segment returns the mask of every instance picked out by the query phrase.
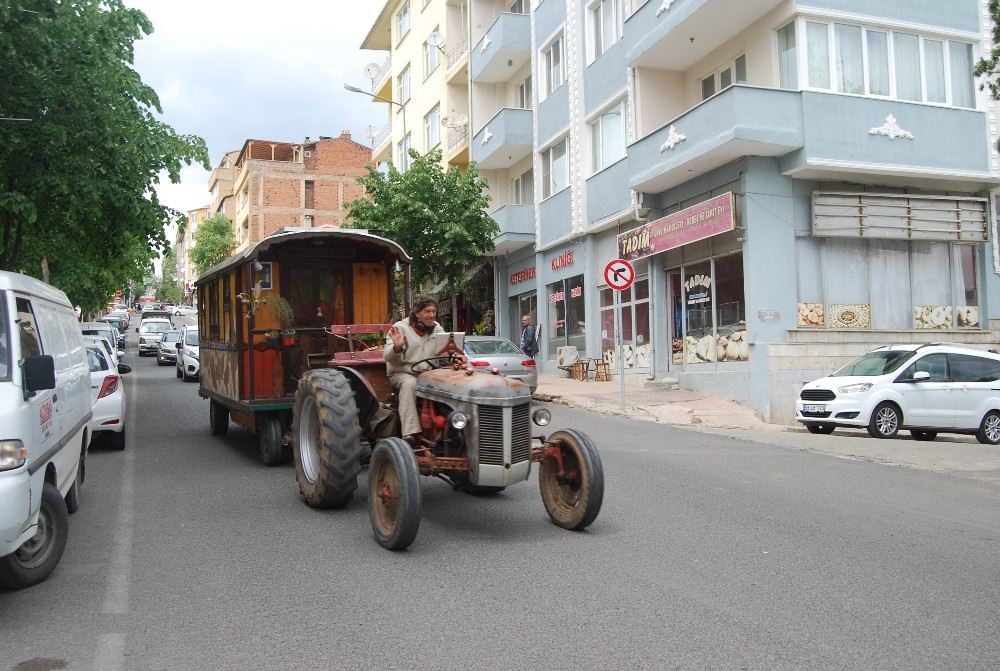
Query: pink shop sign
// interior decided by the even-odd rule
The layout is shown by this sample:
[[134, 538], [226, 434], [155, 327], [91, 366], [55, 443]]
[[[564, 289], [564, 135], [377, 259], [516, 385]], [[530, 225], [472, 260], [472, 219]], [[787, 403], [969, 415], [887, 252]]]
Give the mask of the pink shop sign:
[[666, 216], [617, 236], [620, 258], [630, 261], [640, 259], [713, 236], [733, 230], [735, 226], [734, 194], [729, 192]]

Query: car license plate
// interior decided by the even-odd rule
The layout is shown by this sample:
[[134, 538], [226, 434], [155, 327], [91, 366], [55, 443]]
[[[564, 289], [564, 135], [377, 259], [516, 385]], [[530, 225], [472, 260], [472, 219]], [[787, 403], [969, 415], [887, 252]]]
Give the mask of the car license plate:
[[826, 411], [825, 405], [819, 404], [803, 404], [803, 412], [808, 413], [822, 413]]

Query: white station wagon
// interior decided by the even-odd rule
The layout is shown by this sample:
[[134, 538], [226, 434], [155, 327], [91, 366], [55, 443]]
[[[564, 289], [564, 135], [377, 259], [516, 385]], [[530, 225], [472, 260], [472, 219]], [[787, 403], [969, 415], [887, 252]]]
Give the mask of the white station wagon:
[[826, 377], [810, 382], [803, 387], [796, 402], [796, 420], [805, 425], [811, 433], [828, 434], [838, 427], [865, 428], [875, 438], [892, 438], [902, 429], [908, 429], [915, 440], [932, 440], [940, 433], [974, 434], [981, 444], [1000, 445], [1000, 357], [997, 353], [954, 344], [932, 343], [923, 345], [895, 345], [882, 347], [868, 353]]

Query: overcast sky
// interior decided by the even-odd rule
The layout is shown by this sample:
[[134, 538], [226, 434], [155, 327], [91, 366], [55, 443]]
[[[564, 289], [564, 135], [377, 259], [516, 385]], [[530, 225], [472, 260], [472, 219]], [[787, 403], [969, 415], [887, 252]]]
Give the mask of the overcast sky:
[[[162, 120], [182, 134], [197, 134], [207, 142], [211, 166], [217, 165], [226, 151], [239, 150], [247, 138], [300, 142], [306, 137], [336, 136], [349, 129], [357, 142], [371, 145], [365, 134], [368, 125], [383, 126], [386, 112], [364, 96], [343, 90], [346, 82], [367, 90], [371, 83], [362, 73], [367, 62], [382, 63], [386, 53], [361, 51], [360, 45], [384, 4], [381, 0], [124, 0], [148, 15], [155, 32], [136, 44], [135, 66], [144, 81], [158, 92], [163, 112]], [[209, 204], [208, 174], [199, 165], [184, 169], [181, 185], [164, 184], [158, 189], [162, 203], [184, 211]]]

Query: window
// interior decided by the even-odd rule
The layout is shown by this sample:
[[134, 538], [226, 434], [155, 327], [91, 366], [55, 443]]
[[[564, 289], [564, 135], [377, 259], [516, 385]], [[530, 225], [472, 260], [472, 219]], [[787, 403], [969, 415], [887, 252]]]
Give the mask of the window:
[[746, 338], [744, 272], [742, 254], [732, 254], [685, 266], [669, 273], [669, 292], [672, 309], [671, 321], [672, 337], [672, 364], [699, 364], [729, 361], [746, 361], [749, 357], [749, 349]]
[[96, 372], [109, 370], [109, 366], [103, 353], [96, 347], [87, 346], [88, 367], [90, 372]]
[[568, 161], [567, 150], [568, 140], [564, 138], [542, 153], [542, 181], [543, 191], [542, 195], [543, 199], [550, 197], [568, 186]]
[[0, 379], [4, 380], [9, 379], [11, 372], [11, 353], [7, 327], [8, 321], [7, 319], [6, 296], [4, 292], [0, 292]]
[[745, 55], [741, 55], [721, 70], [702, 80], [702, 98], [707, 99], [716, 93], [725, 89], [733, 85], [733, 83], [745, 83], [747, 78], [746, 69], [746, 60]]
[[624, 0], [597, 0], [590, 8], [590, 18], [592, 53], [592, 59], [596, 60], [622, 37], [623, 16], [622, 7]]
[[566, 76], [566, 68], [563, 56], [563, 36], [559, 35], [547, 48], [543, 50], [542, 60], [544, 65], [544, 95], [548, 96], [564, 83]]
[[616, 162], [625, 156], [625, 131], [624, 122], [625, 104], [623, 100], [609, 110], [600, 115], [592, 126], [593, 158], [593, 166], [594, 172], [600, 171]]
[[794, 22], [781, 28], [777, 31], [778, 45], [779, 77], [779, 87], [786, 89], [798, 89], [797, 54]]
[[517, 85], [516, 98], [516, 103], [519, 108], [524, 109], [532, 109], [532, 84], [531, 77], [529, 76]]
[[[619, 351], [616, 339], [616, 330], [614, 306], [614, 292], [608, 288], [600, 289], [602, 356], [616, 369], [622, 362], [625, 368], [649, 368], [651, 356], [649, 305], [649, 280], [643, 277], [636, 280], [632, 288], [621, 292], [622, 347]], [[623, 357], [624, 361], [619, 363], [619, 357]]]
[[440, 105], [436, 105], [424, 118], [424, 135], [425, 149], [428, 151], [439, 145], [441, 140], [440, 135], [441, 122], [440, 117]]
[[549, 352], [555, 353], [558, 347], [569, 345], [574, 346], [582, 353], [586, 351], [584, 276], [580, 275], [547, 285], [549, 323], [546, 332]]
[[401, 7], [396, 16], [397, 44], [402, 40], [409, 31], [410, 27], [410, 22], [409, 1], [407, 0]]
[[411, 147], [411, 136], [408, 132], [405, 137], [397, 143], [398, 168], [401, 172], [405, 172], [409, 168], [410, 160], [409, 151]]
[[315, 182], [311, 180], [306, 180], [304, 184], [304, 209], [315, 209]]
[[514, 0], [510, 3], [507, 11], [511, 13], [522, 14], [528, 14], [529, 12], [528, 0]]
[[952, 353], [947, 355], [949, 364], [952, 381], [961, 382], [995, 382], [1000, 379], [1000, 361], [986, 357], [969, 354], [956, 354]]
[[410, 84], [410, 67], [408, 64], [398, 76], [399, 103], [406, 103], [410, 98], [410, 93], [411, 89]]
[[[921, 35], [867, 28], [863, 26], [807, 20], [802, 22], [805, 32], [809, 87], [850, 94], [889, 97], [907, 101], [954, 105], [958, 107], [975, 108], [975, 98], [972, 44], [927, 37]], [[795, 67], [793, 23], [778, 30], [779, 75], [782, 88], [792, 87]]]
[[17, 316], [16, 321], [17, 329], [20, 342], [21, 360], [31, 356], [37, 356], [43, 353], [39, 340], [36, 322], [30, 301], [23, 298], [17, 298], [16, 303]]
[[[423, 42], [424, 74], [425, 79], [431, 75], [438, 67], [440, 60], [440, 51], [438, 47], [430, 43], [430, 41]], [[438, 34], [439, 28], [435, 27], [431, 34]]]
[[529, 170], [514, 178], [512, 184], [512, 200], [514, 204], [523, 205], [531, 205], [534, 203], [533, 186], [533, 170]]

